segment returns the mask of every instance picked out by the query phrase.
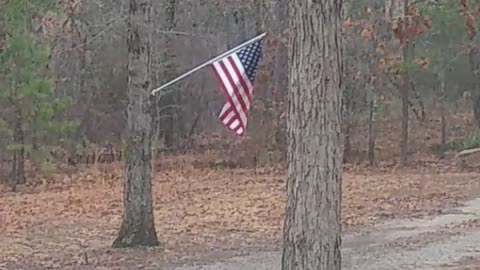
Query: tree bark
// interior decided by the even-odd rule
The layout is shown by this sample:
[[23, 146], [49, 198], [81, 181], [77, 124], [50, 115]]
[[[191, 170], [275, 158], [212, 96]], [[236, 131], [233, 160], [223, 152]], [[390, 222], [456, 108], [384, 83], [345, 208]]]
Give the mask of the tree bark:
[[[353, 88], [351, 83], [349, 87], [345, 87], [343, 99], [342, 103], [343, 109], [342, 115], [343, 119], [342, 120], [344, 140], [343, 163], [347, 163], [351, 162], [352, 149], [351, 140], [353, 121]], [[345, 78], [349, 78], [346, 75]]]
[[375, 26], [374, 31], [375, 34], [372, 41], [372, 45], [369, 49], [370, 55], [373, 55], [373, 61], [370, 62], [368, 67], [369, 73], [368, 85], [370, 98], [369, 115], [368, 151], [369, 166], [373, 166], [375, 162], [375, 152], [376, 138], [378, 131], [377, 115], [378, 105], [379, 89], [381, 89], [377, 66], [380, 61], [380, 57], [376, 50], [378, 46], [378, 41], [387, 39], [384, 33], [385, 22], [385, 18], [379, 11], [385, 7], [385, 3], [378, 1], [374, 3], [373, 9], [374, 13], [370, 20], [371, 24]]
[[128, 95], [129, 103], [127, 109], [127, 138], [126, 161], [124, 184], [124, 210], [122, 224], [117, 239], [113, 242], [113, 247], [153, 246], [158, 245], [158, 241], [154, 226], [151, 184], [151, 143], [152, 135], [150, 110], [151, 110], [150, 90], [151, 82], [151, 12], [152, 0], [130, 0], [127, 43], [128, 47]]
[[475, 47], [473, 36], [470, 41], [471, 43], [468, 55], [469, 55], [469, 63], [473, 80], [473, 103], [473, 107], [474, 117], [477, 127], [480, 128], [480, 71], [480, 65], [478, 61], [479, 53], [479, 49]]
[[476, 94], [474, 97], [473, 108], [474, 115], [476, 126], [477, 124], [477, 128], [480, 128], [480, 94]]
[[20, 184], [25, 184], [25, 171], [24, 167], [25, 161], [25, 139], [23, 127], [22, 128], [23, 120], [22, 112], [19, 104], [15, 104], [15, 116], [13, 132], [13, 141], [15, 148], [13, 152], [12, 170], [10, 177], [10, 185], [13, 192], [16, 191], [16, 186]]
[[368, 154], [369, 166], [373, 166], [375, 162], [375, 134], [376, 134], [375, 130], [376, 122], [375, 124], [376, 119], [375, 114], [376, 116], [376, 102], [375, 97], [373, 92], [370, 103], [369, 108], [368, 135]]
[[[403, 166], [405, 165], [408, 159], [408, 135], [409, 113], [409, 89], [408, 76], [409, 75], [405, 74], [403, 79], [403, 83], [401, 91], [402, 109], [401, 131], [400, 154], [400, 165]], [[404, 48], [404, 51], [408, 50], [408, 48]], [[405, 73], [409, 73], [406, 70]]]
[[[409, 106], [410, 78], [408, 69], [404, 71], [403, 76], [401, 91], [402, 108], [401, 133], [400, 152], [400, 166], [405, 166], [408, 159], [408, 137], [409, 115]], [[406, 64], [410, 60], [411, 52], [413, 49], [413, 45], [411, 40], [407, 40], [405, 45], [403, 48], [403, 60]], [[404, 0], [404, 17], [407, 24], [409, 23], [408, 16], [408, 0]]]
[[286, 129], [286, 124], [281, 116], [284, 112], [284, 108], [283, 106], [288, 89], [288, 52], [287, 47], [284, 41], [284, 34], [288, 29], [288, 20], [284, 19], [288, 16], [288, 0], [278, 0], [273, 3], [273, 18], [271, 28], [274, 29], [277, 42], [275, 49], [273, 76], [273, 89], [274, 109], [277, 114], [276, 116], [279, 121], [275, 131], [275, 148], [281, 151], [283, 157], [286, 157], [286, 136], [287, 138]]
[[441, 138], [440, 142], [442, 149], [446, 149], [447, 139], [447, 135], [446, 112], [446, 103], [445, 105], [446, 99], [446, 84], [445, 80], [446, 76], [445, 72], [442, 72], [440, 80], [440, 88], [441, 92], [440, 101], [441, 123]]
[[[177, 107], [180, 99], [179, 90], [167, 95], [165, 102], [163, 102], [163, 106], [174, 106], [166, 110], [166, 115], [164, 131], [165, 136], [164, 137], [165, 146], [172, 149], [177, 143], [179, 137], [175, 134], [179, 131], [177, 128], [181, 121], [179, 121], [178, 116], [179, 112]], [[166, 64], [164, 74], [165, 78], [171, 79], [175, 78], [177, 73], [175, 60], [176, 56], [175, 55], [174, 40], [171, 34], [165, 34], [165, 44], [164, 61]], [[167, 31], [173, 31], [175, 27], [175, 16], [176, 0], [168, 0], [163, 4], [166, 12], [166, 17], [165, 22]]]
[[288, 88], [288, 52], [286, 44], [282, 42], [283, 38], [283, 34], [288, 27], [288, 20], [284, 19], [288, 16], [288, 1], [284, 0], [275, 1], [274, 11], [275, 23], [276, 29], [275, 30], [278, 41], [277, 45], [275, 49], [275, 57], [273, 79], [275, 87], [276, 98], [279, 95], [286, 95]]
[[342, 94], [343, 52], [341, 36], [342, 0], [307, 1], [293, 0], [290, 2], [289, 73], [289, 112], [287, 127], [289, 137], [288, 148], [288, 163], [287, 200], [284, 230], [284, 241], [282, 263], [282, 270], [341, 270], [341, 207], [341, 170], [343, 154], [342, 131]]

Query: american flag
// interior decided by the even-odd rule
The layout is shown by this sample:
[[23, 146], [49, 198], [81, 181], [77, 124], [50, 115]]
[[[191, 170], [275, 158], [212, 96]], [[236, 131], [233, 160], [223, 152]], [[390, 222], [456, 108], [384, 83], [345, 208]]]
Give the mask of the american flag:
[[212, 69], [225, 96], [226, 102], [219, 115], [221, 122], [229, 129], [239, 135], [244, 135], [246, 129], [249, 110], [251, 106], [254, 87], [254, 81], [256, 76], [258, 64], [262, 56], [262, 44], [260, 39], [236, 52], [229, 55], [217, 61], [212, 64]]

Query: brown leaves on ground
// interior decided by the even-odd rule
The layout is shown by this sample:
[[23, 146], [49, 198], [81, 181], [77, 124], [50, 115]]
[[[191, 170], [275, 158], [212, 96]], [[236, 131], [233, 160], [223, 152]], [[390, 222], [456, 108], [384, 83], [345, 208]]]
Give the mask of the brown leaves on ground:
[[[14, 268], [27, 265], [34, 270], [60, 266], [68, 268], [88, 263], [87, 266], [126, 269], [140, 265], [159, 265], [167, 261], [222, 250], [236, 250], [262, 246], [275, 246], [281, 239], [285, 199], [285, 170], [280, 168], [249, 170], [243, 169], [227, 170], [197, 169], [192, 166], [192, 160], [201, 160], [202, 157], [184, 156], [164, 159], [155, 165], [156, 170], [153, 191], [156, 229], [162, 244], [162, 248], [139, 251], [129, 251], [113, 250], [109, 248], [119, 228], [122, 210], [122, 168], [119, 164], [101, 167], [87, 168], [76, 173], [57, 175], [49, 179], [38, 180], [39, 186], [26, 188], [18, 193], [1, 192], [0, 203], [0, 240], [3, 244], [0, 248], [0, 267]], [[391, 169], [375, 172], [357, 168], [354, 174], [348, 172], [344, 173], [343, 196], [343, 221], [347, 228], [372, 224], [386, 218], [428, 215], [438, 213], [475, 192], [480, 182], [480, 175], [476, 173], [440, 173], [431, 169], [424, 173], [403, 171], [401, 175], [393, 173]]]

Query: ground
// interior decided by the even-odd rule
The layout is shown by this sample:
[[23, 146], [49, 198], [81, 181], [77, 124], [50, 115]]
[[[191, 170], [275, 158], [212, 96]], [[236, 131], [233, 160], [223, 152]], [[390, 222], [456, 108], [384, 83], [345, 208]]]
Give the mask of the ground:
[[[29, 171], [27, 186], [20, 186], [15, 194], [0, 186], [0, 269], [146, 269], [193, 270], [279, 269], [285, 196], [285, 165], [260, 168], [223, 168], [217, 154], [207, 153], [157, 157], [154, 167], [153, 192], [156, 231], [162, 243], [160, 247], [144, 249], [112, 249], [111, 245], [119, 229], [122, 211], [122, 163], [62, 169], [50, 176]], [[480, 269], [480, 172], [474, 169], [464, 170], [458, 168], [450, 156], [440, 160], [427, 150], [438, 138], [438, 121], [434, 119], [424, 123], [412, 122], [412, 130], [416, 131], [425, 126], [422, 132], [412, 133], [411, 161], [405, 169], [397, 168], [392, 156], [399, 151], [395, 148], [397, 131], [393, 121], [383, 123], [377, 147], [379, 163], [371, 168], [356, 163], [345, 166], [342, 201], [342, 221], [344, 225], [343, 260], [344, 269], [418, 269], [465, 270]], [[459, 119], [450, 119], [450, 135], [454, 138], [463, 137], [471, 125], [463, 121], [463, 116], [454, 115]], [[353, 145], [364, 146], [365, 132], [360, 124], [354, 132], [362, 135], [355, 138]]]
[[[480, 269], [480, 260], [475, 259], [480, 255], [480, 198], [468, 202], [466, 206], [453, 209], [450, 213], [424, 219], [400, 220], [390, 221], [356, 233], [347, 233], [344, 237], [342, 253], [343, 269], [347, 270], [360, 269], [378, 270], [415, 269], [450, 269], [465, 270]], [[255, 255], [239, 256], [218, 261], [213, 263], [206, 261], [186, 266], [178, 266], [166, 269], [183, 270], [192, 270], [196, 269], [209, 270], [237, 270], [248, 269], [257, 270], [280, 269], [281, 252], [256, 252]]]
[[[100, 165], [42, 178], [16, 193], [2, 191], [0, 199], [0, 244], [0, 269], [202, 269], [195, 266], [182, 268], [184, 264], [204, 263], [254, 252], [268, 263], [262, 268], [246, 267], [250, 269], [277, 269], [279, 255], [276, 251], [280, 248], [285, 198], [285, 170], [282, 166], [259, 169], [213, 169], [190, 165], [202, 158], [189, 155], [163, 159], [155, 164], [154, 192], [156, 229], [163, 246], [156, 248], [128, 250], [110, 249], [120, 224], [122, 205], [122, 164]], [[375, 170], [358, 167], [345, 169], [343, 188], [343, 219], [345, 235], [344, 260], [347, 269], [357, 269], [352, 266], [370, 255], [374, 261], [363, 261], [372, 265], [378, 264], [378, 269], [398, 269], [394, 268], [381, 268], [381, 255], [392, 254], [391, 262], [396, 264], [403, 262], [398, 249], [415, 254], [410, 248], [425, 250], [425, 258], [434, 260], [436, 251], [443, 254], [442, 246], [435, 246], [429, 251], [430, 245], [458, 242], [458, 251], [475, 242], [473, 236], [480, 234], [474, 222], [468, 222], [467, 216], [475, 222], [475, 215], [455, 214], [473, 207], [472, 212], [480, 213], [475, 197], [480, 197], [480, 173], [461, 171], [448, 161], [431, 163], [424, 160], [421, 171], [418, 167], [402, 170], [378, 166]], [[445, 266], [466, 261], [474, 253], [453, 251], [452, 255], [440, 262]], [[464, 222], [468, 228], [443, 228], [452, 219], [452, 224]], [[451, 210], [469, 201], [474, 205], [455, 211]], [[394, 227], [404, 218], [417, 219], [398, 227]], [[246, 269], [217, 267], [203, 269]], [[436, 215], [439, 222], [429, 220]]]

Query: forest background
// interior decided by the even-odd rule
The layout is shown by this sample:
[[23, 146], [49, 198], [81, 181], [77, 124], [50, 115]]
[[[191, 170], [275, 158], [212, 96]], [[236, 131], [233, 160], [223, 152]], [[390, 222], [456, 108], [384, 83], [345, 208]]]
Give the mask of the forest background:
[[[61, 226], [81, 220], [84, 228], [92, 227], [98, 241], [108, 241], [118, 227], [121, 209], [121, 185], [127, 99], [127, 60], [126, 33], [127, 1], [69, 0], [54, 1], [0, 0], [0, 179], [3, 183], [0, 214], [5, 221], [0, 226], [4, 238], [17, 244], [43, 226], [54, 216], [64, 217]], [[480, 50], [478, 43], [480, 1], [412, 1], [404, 9], [404, 0], [362, 0], [345, 3], [344, 36], [345, 40], [344, 157], [346, 176], [344, 223], [350, 226], [364, 226], [385, 218], [437, 212], [446, 205], [453, 205], [473, 192], [476, 163], [468, 160], [458, 163], [454, 156], [462, 150], [480, 147]], [[169, 0], [154, 2], [153, 56], [154, 86], [159, 86], [190, 68], [264, 31], [270, 33], [264, 43], [264, 56], [257, 79], [253, 105], [246, 138], [239, 139], [223, 127], [217, 117], [224, 100], [210, 70], [206, 69], [177, 84], [168, 91], [156, 97], [153, 115], [154, 131], [155, 172], [154, 191], [157, 230], [164, 233], [168, 256], [184, 255], [180, 243], [196, 251], [206, 249], [205, 244], [221, 247], [239, 241], [248, 246], [260, 243], [271, 246], [279, 240], [283, 212], [286, 136], [286, 108], [288, 80], [288, 63], [286, 43], [288, 38], [287, 1], [248, 0], [238, 1]], [[86, 241], [94, 236], [79, 235], [75, 249], [61, 263], [84, 262], [88, 252], [103, 245]], [[27, 256], [31, 249], [17, 245], [19, 250], [0, 250], [2, 262], [13, 263], [8, 255]], [[66, 250], [56, 243], [51, 250]]]

